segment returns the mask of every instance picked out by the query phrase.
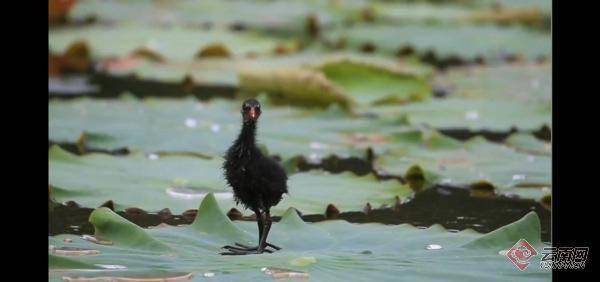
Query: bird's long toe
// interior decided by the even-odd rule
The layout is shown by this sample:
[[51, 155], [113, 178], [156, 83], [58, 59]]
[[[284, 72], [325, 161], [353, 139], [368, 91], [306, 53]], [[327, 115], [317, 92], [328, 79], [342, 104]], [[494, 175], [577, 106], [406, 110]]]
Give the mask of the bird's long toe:
[[222, 249], [231, 250], [240, 250], [238, 251], [253, 250], [250, 248], [242, 248], [237, 246], [225, 245], [227, 246], [223, 246]]
[[269, 253], [273, 253], [273, 251], [265, 249], [266, 250], [257, 250], [259, 249], [251, 250], [247, 250], [231, 248], [227, 248], [228, 251], [220, 252], [221, 255], [245, 255], [254, 254]]
[[[236, 242], [235, 245], [241, 248], [248, 249], [258, 249], [258, 246], [254, 246], [254, 247], [249, 246], [239, 243]], [[265, 242], [265, 247], [270, 247], [276, 250], [281, 250], [282, 248], [280, 247], [267, 242], [266, 244]]]
[[237, 243], [233, 243], [238, 247], [235, 248], [240, 248], [250, 250], [257, 250], [258, 248], [258, 246], [250, 246], [239, 243], [235, 242]]
[[266, 245], [268, 247], [270, 247], [276, 250], [281, 250], [282, 248], [280, 247], [267, 242]]

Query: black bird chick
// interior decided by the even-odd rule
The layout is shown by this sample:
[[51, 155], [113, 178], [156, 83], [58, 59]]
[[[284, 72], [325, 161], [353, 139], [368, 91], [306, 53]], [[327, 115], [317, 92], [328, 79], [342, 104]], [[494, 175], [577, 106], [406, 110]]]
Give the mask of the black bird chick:
[[267, 238], [272, 222], [270, 215], [270, 208], [278, 204], [283, 194], [287, 192], [287, 176], [284, 170], [275, 160], [263, 155], [256, 145], [256, 125], [261, 112], [260, 103], [254, 99], [249, 99], [243, 102], [241, 113], [243, 118], [243, 125], [239, 135], [227, 152], [223, 166], [228, 184], [233, 188], [234, 198], [237, 204], [241, 204], [247, 209], [251, 209], [256, 215], [259, 234], [259, 242], [257, 246], [252, 247], [237, 243], [233, 246], [228, 245], [223, 247], [227, 251], [220, 254], [227, 255], [259, 254], [264, 252], [273, 253], [267, 246], [279, 251], [280, 248], [267, 242]]

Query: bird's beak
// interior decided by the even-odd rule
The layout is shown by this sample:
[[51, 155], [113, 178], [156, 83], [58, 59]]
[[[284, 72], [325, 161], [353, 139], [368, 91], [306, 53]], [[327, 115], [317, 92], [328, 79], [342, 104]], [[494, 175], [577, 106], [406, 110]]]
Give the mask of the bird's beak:
[[250, 108], [249, 116], [253, 119], [256, 119], [257, 115], [257, 113], [254, 107]]

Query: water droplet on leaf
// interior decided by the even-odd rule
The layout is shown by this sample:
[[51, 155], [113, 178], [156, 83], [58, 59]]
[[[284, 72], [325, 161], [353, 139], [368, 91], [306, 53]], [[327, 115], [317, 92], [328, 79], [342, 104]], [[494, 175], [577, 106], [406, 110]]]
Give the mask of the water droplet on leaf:
[[516, 174], [512, 176], [512, 180], [523, 180], [527, 177], [525, 175], [521, 174]]
[[464, 118], [467, 120], [478, 120], [479, 118], [479, 113], [476, 111], [468, 111], [467, 113], [466, 111]]
[[232, 199], [234, 195], [230, 192], [222, 192], [214, 193], [212, 189], [198, 187], [180, 186], [173, 186], [175, 187], [170, 187], [166, 189], [166, 193], [170, 196], [174, 198], [190, 200], [191, 199], [195, 199], [204, 198], [208, 193], [213, 192], [215, 197], [219, 199]]
[[215, 275], [216, 274], [211, 272], [207, 272], [203, 274], [203, 276], [208, 278], [210, 277], [214, 277]]
[[437, 250], [442, 249], [442, 246], [437, 244], [429, 244], [431, 245], [427, 245], [426, 248], [428, 250]]
[[197, 126], [197, 122], [196, 119], [191, 118], [187, 118], [185, 121], [185, 125], [189, 128], [195, 128]]
[[212, 124], [210, 128], [212, 132], [216, 133], [220, 131], [220, 125], [215, 123], [213, 124]]
[[126, 266], [118, 265], [110, 265], [98, 264], [94, 264], [97, 266], [107, 269], [127, 269], [127, 267]]

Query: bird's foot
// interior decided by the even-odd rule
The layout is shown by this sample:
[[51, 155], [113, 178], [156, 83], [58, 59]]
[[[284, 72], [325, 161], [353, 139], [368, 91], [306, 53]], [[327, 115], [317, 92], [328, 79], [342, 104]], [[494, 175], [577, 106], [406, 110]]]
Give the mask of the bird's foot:
[[229, 251], [220, 252], [221, 255], [244, 255], [257, 254], [261, 254], [265, 252], [268, 253], [272, 253], [273, 251], [265, 249], [263, 250], [253, 249], [255, 250], [245, 249], [247, 250], [239, 249], [226, 249]]
[[[258, 246], [255, 246], [253, 247], [242, 244], [236, 242], [235, 244], [237, 247], [235, 248], [253, 249], [258, 249]], [[274, 245], [270, 243], [266, 242], [265, 244], [265, 248], [268, 247], [270, 247], [276, 250], [281, 250], [281, 247]]]
[[264, 248], [260, 249], [259, 246], [248, 246], [243, 244], [237, 243], [235, 243], [235, 246], [227, 245], [221, 248], [227, 250], [226, 252], [222, 252], [219, 254], [226, 255], [237, 255], [256, 254], [260, 254], [264, 252], [271, 253], [275, 252], [273, 250], [267, 249], [267, 247], [271, 247], [275, 250], [280, 250], [281, 248], [275, 245], [268, 243], [266, 243]]

